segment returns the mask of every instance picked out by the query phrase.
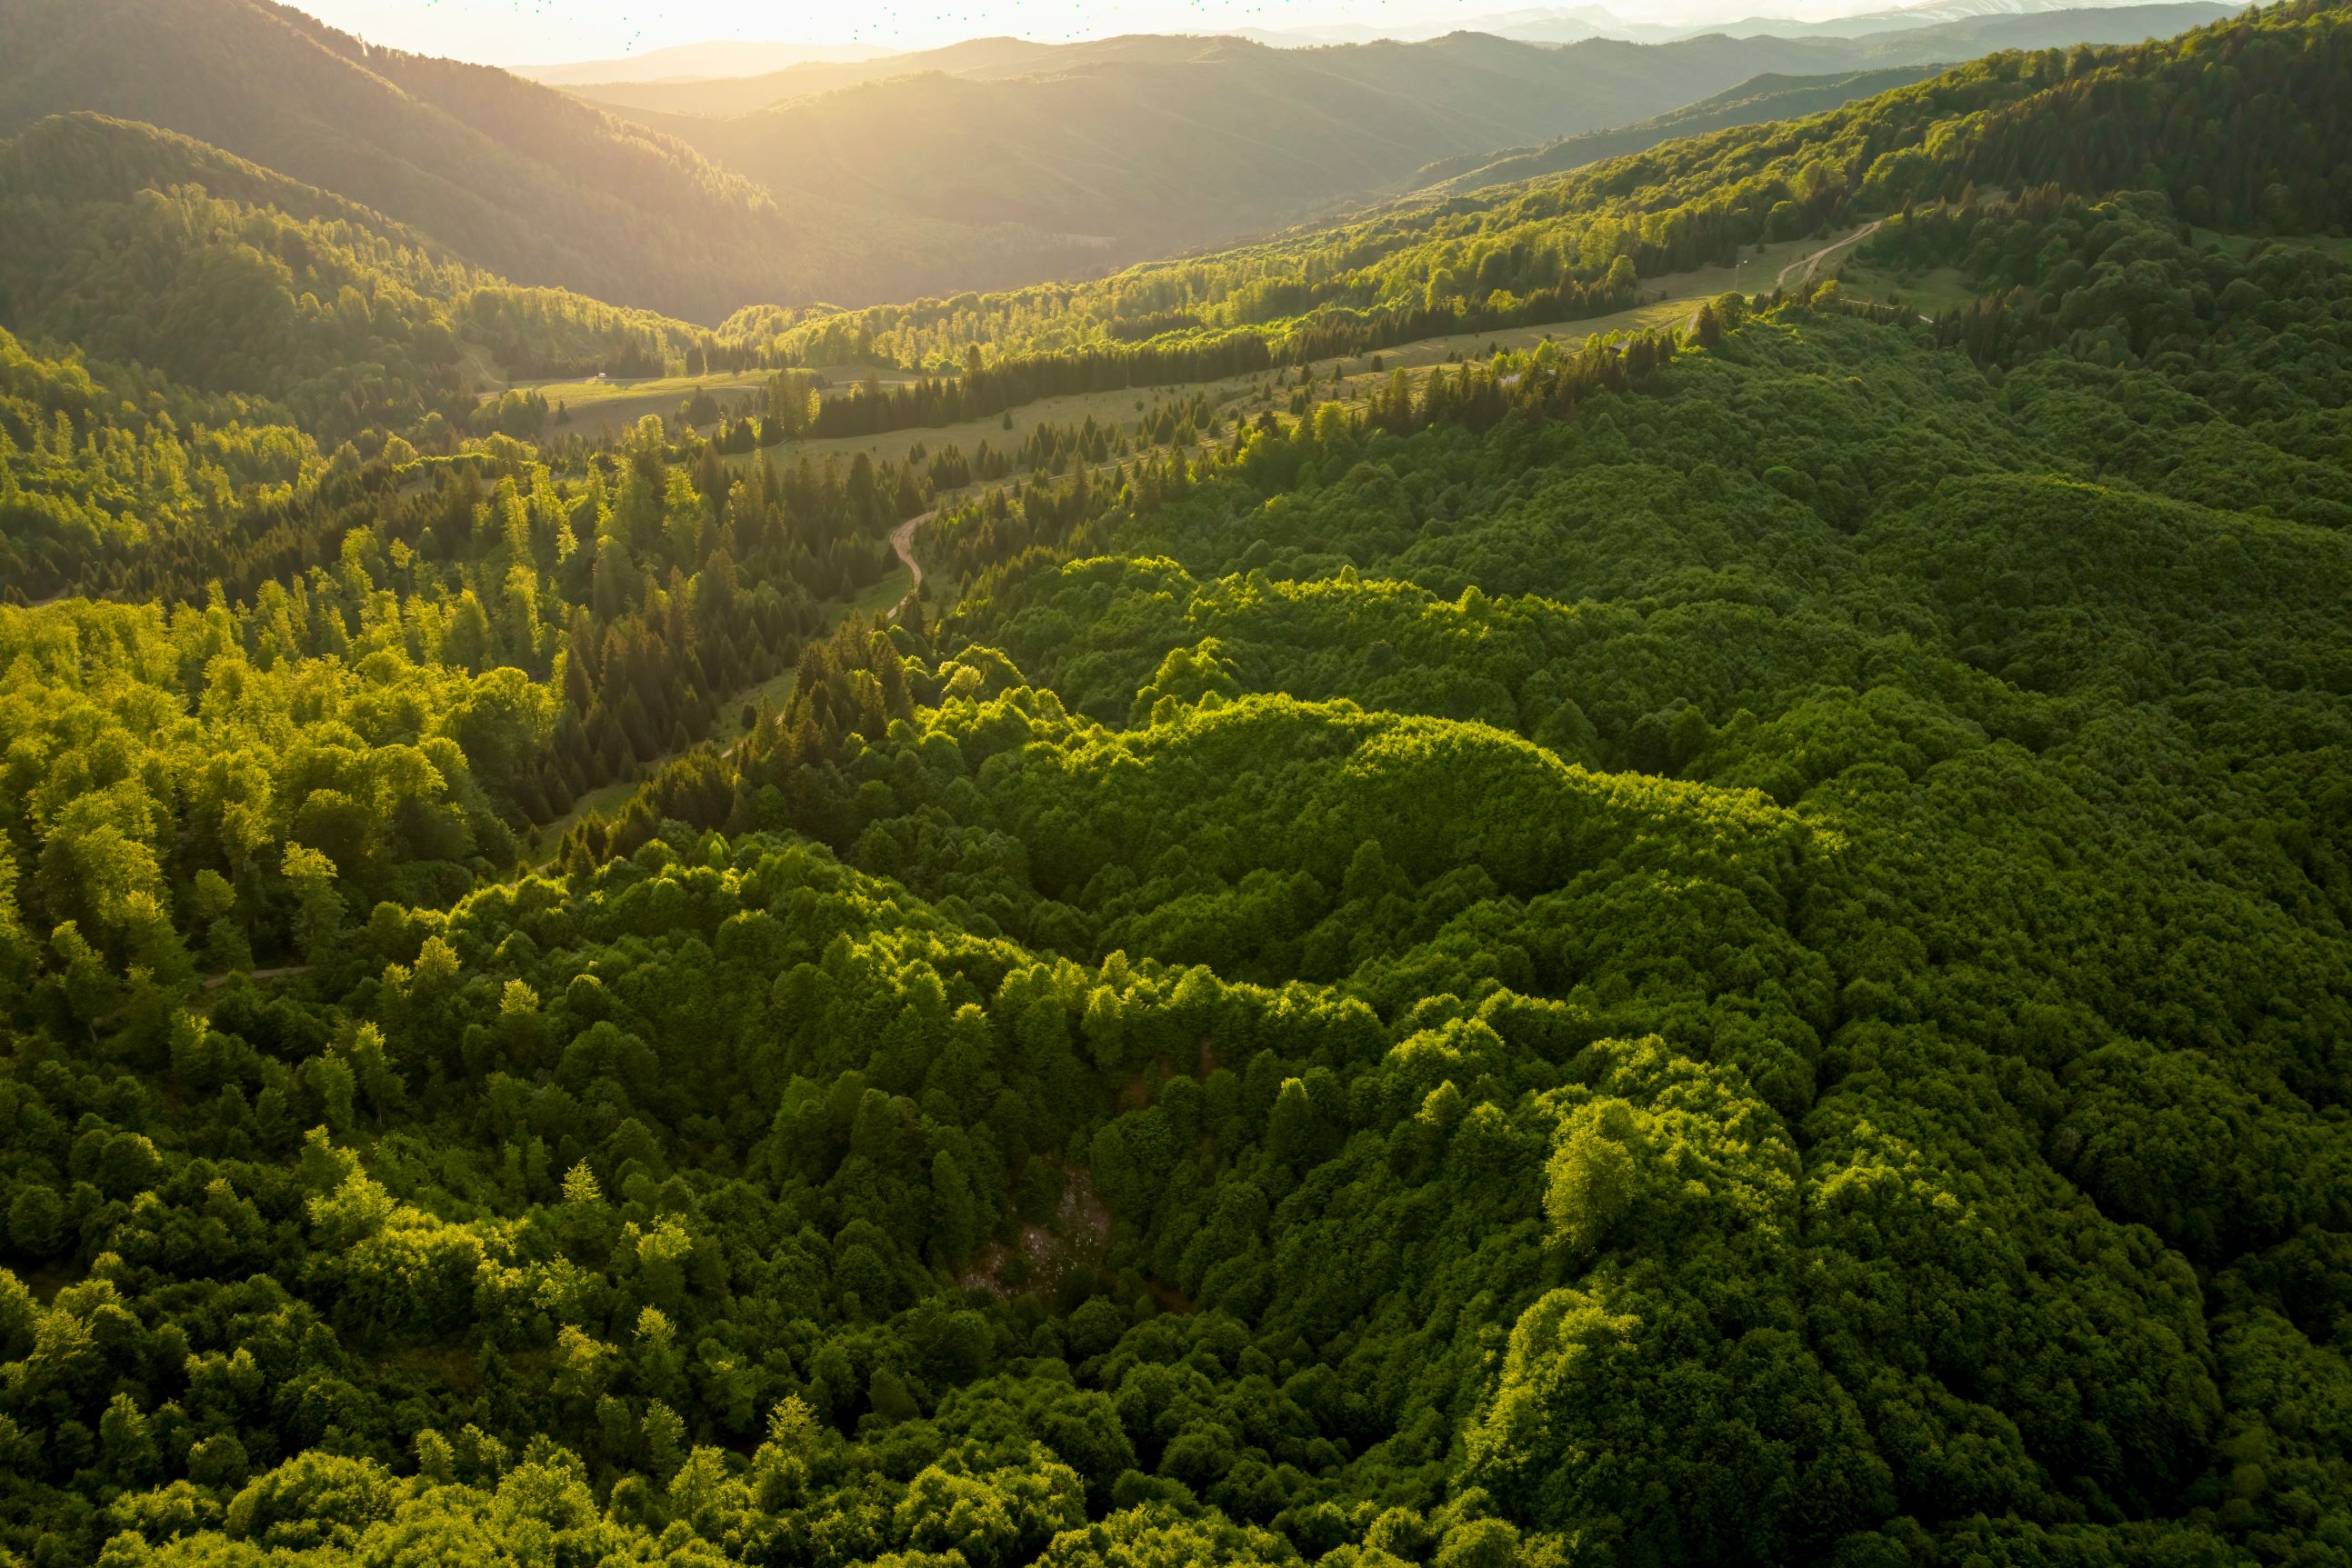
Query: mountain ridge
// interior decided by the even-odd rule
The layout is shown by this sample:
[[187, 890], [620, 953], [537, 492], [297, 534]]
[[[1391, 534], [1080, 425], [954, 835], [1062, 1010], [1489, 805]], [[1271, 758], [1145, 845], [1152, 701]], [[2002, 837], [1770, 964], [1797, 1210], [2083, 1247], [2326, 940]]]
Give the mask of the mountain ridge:
[[[0, 134], [57, 112], [88, 110], [164, 126], [410, 223], [481, 265], [512, 278], [709, 319], [752, 300], [881, 298], [905, 292], [957, 256], [975, 277], [1028, 276], [1040, 256], [1082, 271], [1091, 252], [1084, 243], [940, 224], [913, 212], [874, 213], [807, 196], [787, 214], [763, 187], [710, 163], [690, 147], [558, 91], [493, 68], [375, 48], [289, 7], [254, 0], [0, 0], [0, 26], [20, 42], [19, 68], [0, 76]], [[999, 271], [992, 256], [1027, 256]]]
[[[1048, 47], [1001, 39], [796, 80], [846, 83], [745, 113], [717, 117], [633, 107], [620, 111], [765, 184], [788, 204], [811, 195], [839, 204], [862, 192], [891, 192], [906, 212], [965, 224], [1007, 218], [1033, 230], [1097, 236], [1114, 263], [1241, 239], [1405, 190], [1423, 166], [1649, 120], [1765, 72], [1811, 76], [1919, 65], [1972, 54], [2009, 39], [2072, 41], [2084, 33], [2127, 42], [2225, 16], [2223, 5], [2193, 2], [1950, 25], [1857, 40], [1738, 40], [1717, 33], [1658, 47], [1600, 39], [1554, 49], [1468, 32], [1422, 42], [1285, 51], [1233, 38], [1145, 36]], [[632, 93], [633, 103], [739, 102], [729, 83]], [[929, 59], [965, 66], [955, 73], [891, 74]]]

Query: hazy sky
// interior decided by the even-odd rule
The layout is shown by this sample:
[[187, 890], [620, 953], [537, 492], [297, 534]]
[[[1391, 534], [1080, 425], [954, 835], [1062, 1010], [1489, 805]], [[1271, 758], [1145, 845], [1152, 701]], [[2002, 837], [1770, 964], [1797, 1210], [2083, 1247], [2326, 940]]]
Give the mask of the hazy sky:
[[[1134, 31], [1210, 31], [1239, 26], [1279, 28], [1350, 21], [1394, 26], [1530, 7], [1541, 0], [292, 0], [325, 21], [385, 46], [499, 64], [538, 63], [619, 57], [668, 45], [730, 37], [821, 43], [864, 41], [894, 47], [929, 47], [973, 36], [1012, 34], [1047, 41]], [[1727, 19], [1754, 15], [1822, 16], [1879, 8], [1894, 0], [1601, 0], [1614, 14], [1640, 20]]]

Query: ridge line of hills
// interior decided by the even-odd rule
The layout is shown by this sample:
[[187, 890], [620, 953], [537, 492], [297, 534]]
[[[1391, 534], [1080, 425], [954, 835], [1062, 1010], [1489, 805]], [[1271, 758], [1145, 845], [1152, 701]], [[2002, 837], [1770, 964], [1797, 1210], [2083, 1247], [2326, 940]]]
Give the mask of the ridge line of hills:
[[[875, 302], [1099, 273], [1155, 256], [1235, 240], [1396, 191], [1426, 164], [1646, 120], [1736, 85], [1765, 62], [1722, 39], [1655, 50], [1629, 45], [1583, 68], [1571, 53], [1475, 38], [1367, 51], [1280, 52], [1235, 42], [1138, 37], [1080, 51], [1101, 69], [1008, 77], [919, 88], [873, 81], [822, 102], [740, 120], [614, 113], [500, 71], [375, 48], [267, 0], [4, 0], [0, 21], [14, 47], [0, 71], [0, 135], [14, 134], [56, 110], [89, 110], [165, 127], [375, 208], [499, 276], [709, 323], [745, 305]], [[2081, 13], [2076, 31], [2133, 31], [2141, 16], [2183, 21], [2218, 13], [2187, 9]], [[1034, 57], [1035, 46], [976, 46], [975, 68], [1006, 50]]]
[[[1092, 278], [830, 310], [751, 308], [716, 330], [499, 277], [426, 234], [181, 135], [84, 109], [39, 118], [0, 148], [0, 1568], [2322, 1568], [2352, 1539], [2352, 4], [2289, 0], [2164, 40], [1999, 53], [1859, 99]], [[670, 373], [635, 420], [565, 419], [618, 360]], [[580, 379], [474, 398], [484, 370], [531, 359]]]

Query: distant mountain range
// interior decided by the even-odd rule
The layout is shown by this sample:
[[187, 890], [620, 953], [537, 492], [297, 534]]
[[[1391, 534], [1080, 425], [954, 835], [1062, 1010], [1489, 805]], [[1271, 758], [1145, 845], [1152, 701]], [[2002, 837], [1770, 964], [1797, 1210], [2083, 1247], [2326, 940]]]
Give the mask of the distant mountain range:
[[[1669, 42], [1715, 32], [1735, 37], [1851, 37], [2000, 16], [2029, 16], [2129, 5], [2135, 0], [1924, 0], [1920, 3], [1817, 21], [1759, 14], [1728, 21], [1658, 24], [1625, 18], [1599, 5], [1521, 7], [1415, 24], [1347, 23], [1286, 28], [1246, 26], [1218, 29], [1214, 32], [1284, 49], [1394, 41], [1423, 41], [1458, 31], [1478, 32], [1525, 43], [1572, 43], [1598, 37], [1637, 42]], [[921, 69], [965, 47], [961, 44], [919, 51], [899, 51], [866, 44], [817, 45], [740, 39], [720, 39], [656, 49], [625, 58], [513, 67], [514, 73], [550, 85], [680, 83], [751, 78], [808, 65], [856, 65], [895, 60], [908, 69]]]
[[[1410, 188], [1429, 164], [1466, 172], [1513, 148], [1545, 164], [1536, 150], [1568, 138], [1635, 126], [1736, 89], [1761, 74], [1816, 79], [1948, 63], [2002, 48], [2130, 41], [2176, 33], [2230, 14], [2221, 4], [2194, 3], [1971, 18], [1849, 38], [1705, 36], [1654, 46], [1603, 39], [1551, 47], [1465, 31], [1428, 41], [1280, 49], [1230, 37], [1131, 37], [1056, 47], [999, 37], [860, 64], [803, 65], [756, 78], [692, 83], [590, 85], [572, 89], [766, 186], [782, 205], [876, 204], [903, 216], [971, 225], [1005, 220], [1036, 233], [1089, 235], [1123, 260], [1235, 239]], [[1640, 145], [1682, 131], [1650, 130]]]
[[[872, 82], [938, 72], [978, 81], [1065, 75], [1101, 68], [1111, 62], [1195, 59], [1220, 39], [1230, 38], [1290, 52], [1315, 51], [1327, 62], [1332, 49], [1400, 41], [1427, 43], [1464, 33], [1536, 46], [1593, 42], [1687, 44], [1703, 37], [1769, 38], [1786, 44], [1845, 44], [1870, 37], [1877, 46], [1860, 52], [1834, 49], [1808, 57], [1780, 54], [1769, 69], [1833, 75], [1903, 63], [1943, 63], [2004, 47], [2131, 41], [2179, 32], [2231, 11], [2223, 4], [2058, 5], [2045, 0], [1928, 0], [1923, 5], [1812, 24], [1763, 18], [1682, 30], [1618, 23], [1600, 7], [1536, 8], [1490, 14], [1433, 34], [1349, 25], [1276, 33], [1255, 28], [1194, 36], [1135, 35], [1069, 44], [1050, 44], [1007, 37], [973, 38], [933, 49], [849, 58], [795, 59], [779, 67], [709, 77], [682, 70], [591, 78], [592, 65], [557, 68], [569, 90], [610, 108], [650, 113], [721, 117], [750, 114], [785, 101]], [[692, 49], [751, 47], [713, 45], [657, 53], [684, 56]]]
[[[1229, 37], [1138, 36], [1064, 47], [992, 37], [908, 57], [806, 59], [753, 77], [550, 87], [503, 70], [377, 48], [270, 0], [0, 0], [0, 138], [79, 110], [163, 128], [383, 214], [489, 273], [709, 323], [746, 304], [861, 303], [1096, 275], [1118, 264], [1251, 236], [1403, 193], [1424, 182], [1517, 179], [1677, 134], [1844, 101], [1837, 78], [1969, 58], [1993, 50], [2167, 36], [2229, 14], [2223, 5], [2198, 3], [1969, 17], [1849, 37], [1703, 36], [1654, 46], [1597, 38], [1560, 47], [1463, 31], [1423, 42], [1283, 49]], [[646, 55], [633, 68], [682, 76], [711, 63], [696, 47]]]
[[974, 79], [1035, 75], [1064, 63], [1091, 62], [1192, 51], [1206, 41], [1145, 35], [1062, 47], [1006, 37], [976, 37], [934, 49], [875, 57], [858, 61], [804, 61], [761, 72], [712, 78], [639, 79], [575, 82], [565, 90], [616, 110], [724, 117], [752, 113], [778, 103], [890, 78], [937, 73]]
[[664, 47], [621, 58], [511, 67], [513, 74], [551, 86], [592, 82], [677, 82], [754, 74], [813, 63], [856, 63], [886, 57], [899, 52], [865, 44], [808, 45], [749, 40], [723, 39]]
[[993, 221], [971, 230], [902, 207], [835, 206], [807, 193], [782, 206], [766, 187], [711, 163], [692, 147], [503, 70], [379, 48], [268, 0], [0, 0], [0, 136], [13, 135], [52, 115], [84, 110], [173, 130], [308, 184], [364, 204], [436, 239], [470, 262], [520, 282], [561, 285], [601, 298], [708, 321], [752, 300], [881, 299], [983, 277], [1001, 286], [1101, 265], [1098, 243], [1021, 233]]
[[1416, 173], [1412, 183], [1416, 189], [1440, 194], [1453, 194], [1564, 172], [1590, 163], [1642, 152], [1668, 141], [1772, 120], [1801, 119], [1937, 75], [1940, 66], [1915, 66], [1824, 77], [1759, 76], [1716, 96], [1642, 122], [1560, 139], [1538, 147], [1510, 150], [1430, 165]]
[[1906, 30], [2012, 17], [2048, 16], [2084, 10], [2131, 8], [2131, 0], [1925, 0], [1920, 4], [1798, 24], [1771, 16], [1753, 16], [1725, 24], [1654, 29], [1639, 24], [1628, 25], [1622, 36], [1641, 41], [1664, 41], [1705, 32], [1719, 32], [1735, 37], [1769, 36], [1852, 38]]
[[1733, 37], [1851, 37], [2002, 16], [2031, 16], [2128, 5], [2132, 0], [1925, 0], [1920, 4], [1820, 20], [1757, 15], [1728, 21], [1660, 24], [1623, 18], [1600, 5], [1538, 6], [1495, 12], [1425, 24], [1385, 26], [1352, 24], [1273, 30], [1259, 28], [1235, 29], [1236, 34], [1274, 47], [1300, 47], [1369, 42], [1383, 38], [1412, 42], [1465, 29], [1525, 42], [1565, 44], [1597, 38], [1658, 43], [1718, 33]]

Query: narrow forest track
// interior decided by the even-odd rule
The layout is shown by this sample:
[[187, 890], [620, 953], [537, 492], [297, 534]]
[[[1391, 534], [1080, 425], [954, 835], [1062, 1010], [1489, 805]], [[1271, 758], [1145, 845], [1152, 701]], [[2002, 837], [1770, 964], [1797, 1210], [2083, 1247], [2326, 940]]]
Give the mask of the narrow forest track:
[[[198, 977], [198, 992], [210, 992], [220, 988], [230, 980], [240, 977], [257, 982], [308, 973], [310, 967], [308, 963], [244, 970], [236, 970]], [[93, 1044], [99, 1040], [101, 1030], [111, 1028], [121, 1020], [128, 1009], [127, 1006], [118, 1008], [105, 1016], [90, 1021], [87, 1026]]]
[[923, 577], [922, 569], [913, 551], [912, 542], [915, 532], [919, 526], [937, 516], [935, 509], [909, 518], [892, 529], [888, 537], [892, 549], [909, 572], [912, 580], [907, 595], [887, 613], [886, 619], [896, 621], [920, 594]]
[[[924, 573], [912, 548], [916, 529], [939, 514], [936, 507], [896, 525], [887, 537], [894, 554], [908, 571], [911, 580], [907, 594], [881, 614], [882, 621], [896, 621], [919, 596]], [[551, 822], [541, 825], [532, 863], [542, 869], [553, 863], [567, 835], [592, 797], [606, 792], [602, 789], [585, 792]], [[639, 775], [613, 799], [595, 807], [602, 814], [616, 818], [647, 779], [686, 751], [672, 751], [641, 763]], [[712, 735], [696, 745], [718, 744], [721, 758], [736, 759], [751, 737], [749, 731], [726, 743]], [[778, 692], [775, 683], [770, 680], [730, 697], [719, 706], [721, 716], [737, 705], [751, 703], [762, 691]], [[788, 706], [792, 685], [788, 680], [780, 689], [779, 706]]]
[[259, 968], [210, 975], [203, 977], [202, 988], [208, 990], [218, 988], [238, 976], [257, 982], [303, 974], [309, 972], [310, 965], [302, 964]]
[[1781, 270], [1776, 280], [1776, 287], [1785, 288], [1790, 285], [1791, 274], [1802, 269], [1799, 282], [1810, 282], [1824, 259], [1865, 239], [1882, 226], [1883, 219], [1865, 224], [1848, 235], [1790, 264]]

